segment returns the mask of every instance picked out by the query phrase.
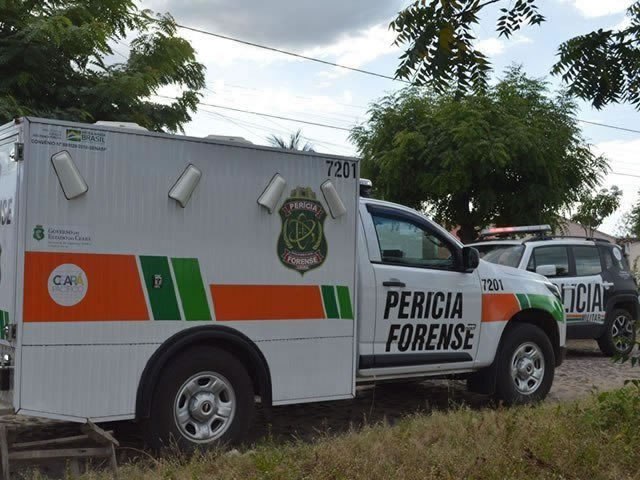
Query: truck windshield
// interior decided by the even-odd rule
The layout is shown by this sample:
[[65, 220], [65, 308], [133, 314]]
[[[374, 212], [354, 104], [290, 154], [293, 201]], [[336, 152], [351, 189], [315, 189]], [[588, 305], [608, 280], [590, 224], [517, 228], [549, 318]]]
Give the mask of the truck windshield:
[[493, 248], [482, 256], [483, 260], [493, 263], [517, 268], [523, 255], [524, 249], [524, 245], [512, 245], [498, 246], [494, 245]]

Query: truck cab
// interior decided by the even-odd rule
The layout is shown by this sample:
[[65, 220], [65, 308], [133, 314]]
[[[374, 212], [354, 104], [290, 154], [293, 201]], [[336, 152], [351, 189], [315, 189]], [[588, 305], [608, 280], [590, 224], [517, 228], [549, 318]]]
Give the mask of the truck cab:
[[[444, 229], [415, 210], [400, 205], [362, 197], [359, 207], [360, 220], [358, 246], [358, 312], [358, 376], [364, 380], [374, 377], [378, 380], [421, 374], [436, 375], [461, 374], [484, 371], [495, 364], [503, 334], [519, 322], [537, 328], [546, 335], [553, 355], [546, 359], [546, 368], [552, 369], [562, 363], [565, 338], [564, 317], [560, 306], [558, 289], [542, 276], [495, 265], [479, 260], [475, 249], [464, 246]], [[506, 401], [521, 401], [525, 396], [510, 396], [504, 391]], [[491, 380], [485, 379], [484, 390], [490, 389]], [[535, 397], [543, 398], [545, 387]]]

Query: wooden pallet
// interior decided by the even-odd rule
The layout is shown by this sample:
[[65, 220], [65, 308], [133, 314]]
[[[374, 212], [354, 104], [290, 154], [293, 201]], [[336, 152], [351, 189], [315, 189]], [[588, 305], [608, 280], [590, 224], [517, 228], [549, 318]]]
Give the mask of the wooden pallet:
[[[10, 442], [10, 433], [15, 430], [16, 426], [0, 425], [0, 452], [3, 480], [10, 480], [10, 465], [14, 462], [36, 463], [50, 459], [69, 459], [72, 476], [80, 475], [80, 459], [87, 458], [108, 458], [113, 472], [114, 478], [118, 479], [118, 470], [115, 447], [119, 446], [119, 442], [112, 436], [112, 432], [107, 432], [88, 420], [81, 427], [82, 435], [26, 442]], [[70, 445], [93, 443], [98, 445], [91, 447], [74, 447]]]

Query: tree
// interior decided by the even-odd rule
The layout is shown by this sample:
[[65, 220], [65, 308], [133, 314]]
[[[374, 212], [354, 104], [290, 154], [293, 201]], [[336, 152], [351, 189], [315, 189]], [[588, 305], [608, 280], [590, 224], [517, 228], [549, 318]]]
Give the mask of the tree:
[[[481, 13], [491, 14], [495, 10], [497, 31], [500, 37], [509, 38], [524, 25], [541, 25], [545, 20], [538, 7], [539, 0], [418, 0], [400, 13], [390, 26], [396, 33], [396, 45], [407, 45], [396, 73], [397, 78], [412, 79], [417, 85], [428, 85], [441, 92], [447, 89], [453, 84], [460, 95], [472, 91], [478, 92], [486, 89], [491, 67], [485, 55], [476, 48], [473, 29], [479, 22]], [[560, 75], [569, 88], [569, 93], [591, 101], [594, 107], [600, 108], [610, 103], [628, 102], [640, 109], [640, 0], [627, 9], [629, 25], [621, 30], [603, 29], [569, 39], [560, 45], [558, 51], [559, 59], [551, 71], [555, 75]]]
[[630, 212], [625, 213], [622, 218], [619, 227], [619, 236], [623, 237], [640, 238], [640, 200], [633, 206]]
[[390, 95], [373, 104], [366, 123], [354, 129], [351, 136], [362, 158], [362, 176], [372, 179], [379, 196], [420, 209], [428, 208], [439, 222], [449, 227], [460, 225], [459, 237], [466, 243], [477, 237], [477, 228], [491, 224], [510, 225], [558, 223], [557, 212], [579, 200], [584, 192], [596, 187], [608, 167], [605, 158], [594, 156], [581, 136], [575, 115], [576, 104], [565, 95], [549, 98], [546, 84], [542, 81], [526, 78], [518, 68], [510, 68], [497, 86], [488, 88], [485, 93], [459, 98], [451, 94], [436, 94], [429, 90], [412, 87]]
[[594, 231], [601, 225], [605, 218], [611, 215], [619, 208], [621, 199], [623, 192], [616, 186], [612, 186], [610, 190], [605, 189], [601, 189], [599, 193], [593, 194], [590, 192], [585, 192], [580, 199], [576, 212], [572, 215], [571, 220], [579, 224], [584, 228], [586, 236], [592, 236]]
[[307, 142], [303, 143], [304, 141], [301, 130], [298, 130], [290, 135], [289, 140], [279, 136], [272, 135], [267, 139], [272, 146], [279, 148], [291, 150], [297, 150], [301, 151], [310, 152], [314, 151], [314, 146], [310, 143]]
[[[132, 121], [152, 130], [174, 132], [180, 130], [197, 106], [200, 91], [205, 85], [204, 66], [196, 61], [194, 51], [189, 42], [176, 35], [176, 24], [170, 15], [156, 15], [149, 11], [139, 11], [132, 0], [64, 0], [28, 1], [9, 0], [0, 2], [0, 67], [3, 73], [0, 79], [0, 121], [4, 123], [17, 116], [30, 115], [89, 122], [100, 120]], [[151, 101], [150, 96], [169, 85], [182, 91], [177, 100], [162, 104]], [[137, 36], [131, 42], [128, 57], [122, 53], [123, 38], [135, 32]]]

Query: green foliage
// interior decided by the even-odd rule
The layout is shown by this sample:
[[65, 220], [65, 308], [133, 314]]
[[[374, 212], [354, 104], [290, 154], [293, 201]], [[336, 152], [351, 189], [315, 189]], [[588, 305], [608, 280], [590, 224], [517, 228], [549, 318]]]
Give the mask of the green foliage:
[[572, 215], [571, 220], [578, 223], [583, 226], [586, 235], [592, 235], [594, 230], [598, 228], [602, 223], [604, 219], [612, 214], [619, 208], [621, 199], [623, 192], [616, 186], [612, 186], [610, 190], [605, 189], [601, 189], [599, 193], [594, 194], [588, 191], [583, 194], [579, 201], [580, 202], [576, 212]]
[[619, 227], [620, 231], [619, 233], [621, 237], [625, 237], [640, 238], [640, 199], [633, 207], [631, 211], [626, 213], [623, 217], [621, 223]]
[[549, 99], [546, 83], [528, 78], [516, 67], [507, 71], [503, 80], [483, 93], [459, 99], [450, 94], [438, 95], [422, 89], [410, 88], [384, 98], [372, 105], [367, 123], [354, 129], [352, 136], [362, 158], [362, 176], [373, 180], [378, 196], [420, 209], [427, 207], [434, 213], [436, 220], [450, 227], [460, 224], [462, 241], [472, 241], [476, 235], [476, 228], [491, 224], [506, 225], [557, 223], [557, 211], [578, 201], [585, 192], [595, 188], [608, 167], [605, 158], [594, 156], [582, 138], [575, 116], [576, 105], [563, 94]]
[[640, 429], [640, 385], [637, 383], [630, 383], [627, 387], [623, 389], [600, 393], [597, 397], [595, 405], [585, 411], [584, 419], [586, 423], [601, 431], [609, 431], [636, 443]]
[[[396, 44], [406, 47], [395, 77], [412, 80], [416, 85], [427, 85], [441, 93], [453, 87], [459, 95], [485, 90], [491, 70], [491, 64], [483, 54], [475, 48], [473, 30], [479, 23], [481, 13], [494, 14], [497, 8], [496, 30], [500, 36], [508, 38], [524, 25], [540, 25], [546, 19], [538, 10], [538, 0], [418, 0], [400, 13], [389, 27], [396, 32]], [[559, 59], [552, 69], [553, 75], [560, 75], [568, 87], [569, 93], [591, 101], [597, 109], [611, 103], [628, 102], [640, 109], [640, 0], [627, 9], [630, 25], [620, 31], [602, 29], [570, 39], [560, 45], [558, 52]]]
[[591, 100], [594, 107], [599, 109], [610, 103], [629, 103], [640, 109], [640, 2], [636, 2], [626, 11], [631, 25], [619, 31], [601, 29], [569, 40], [559, 46], [559, 60], [553, 68], [552, 73], [559, 75], [569, 86], [569, 92], [581, 98]]
[[291, 150], [298, 150], [308, 152], [314, 151], [314, 148], [312, 144], [304, 141], [301, 130], [298, 130], [290, 135], [289, 140], [279, 136], [272, 135], [266, 139], [272, 146], [279, 148]]
[[[138, 11], [133, 0], [58, 0], [36, 1], [0, 0], [0, 64], [3, 74], [0, 80], [0, 124], [17, 116], [30, 115], [80, 121], [113, 120], [132, 121], [152, 130], [179, 131], [197, 106], [199, 91], [205, 86], [204, 67], [196, 61], [194, 50], [188, 42], [176, 35], [176, 25], [171, 15], [156, 15], [149, 11]], [[149, 96], [166, 86], [177, 87], [182, 93], [176, 101], [168, 104], [158, 104], [149, 100]], [[122, 51], [121, 42], [132, 31], [139, 34], [131, 43], [128, 59], [114, 63], [106, 58]]]

